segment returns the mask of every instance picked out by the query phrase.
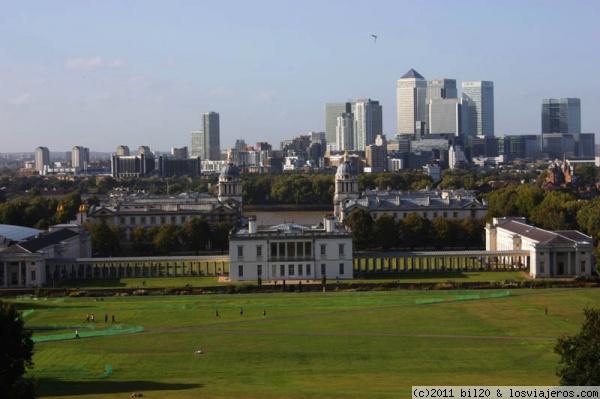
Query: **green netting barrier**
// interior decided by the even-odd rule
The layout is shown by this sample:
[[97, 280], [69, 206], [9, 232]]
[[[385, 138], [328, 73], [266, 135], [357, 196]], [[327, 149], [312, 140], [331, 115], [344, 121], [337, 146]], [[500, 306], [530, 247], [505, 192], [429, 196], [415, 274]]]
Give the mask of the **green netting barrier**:
[[481, 299], [481, 296], [478, 294], [469, 294], [465, 295], [462, 295], [454, 296], [453, 300], [456, 301], [470, 300], [474, 300]]
[[424, 299], [417, 299], [415, 300], [415, 304], [426, 304], [433, 303], [444, 302], [444, 299], [442, 298], [426, 298]]
[[24, 318], [28, 316], [34, 312], [34, 309], [30, 309], [30, 310], [25, 311], [21, 313], [21, 317]]
[[102, 374], [102, 378], [106, 378], [112, 374], [113, 370], [111, 365], [109, 364], [105, 364], [104, 372]]
[[506, 297], [510, 295], [510, 292], [508, 291], [503, 291], [501, 292], [493, 292], [487, 295], [488, 297], [493, 298]]
[[[144, 330], [143, 326], [121, 327], [109, 327], [111, 328], [100, 330], [78, 332], [81, 339], [87, 338], [119, 335], [126, 334], [131, 334], [140, 332]], [[45, 342], [63, 340], [69, 340], [76, 339], [74, 331], [73, 332], [57, 334], [41, 335], [33, 336], [32, 338], [33, 342]]]

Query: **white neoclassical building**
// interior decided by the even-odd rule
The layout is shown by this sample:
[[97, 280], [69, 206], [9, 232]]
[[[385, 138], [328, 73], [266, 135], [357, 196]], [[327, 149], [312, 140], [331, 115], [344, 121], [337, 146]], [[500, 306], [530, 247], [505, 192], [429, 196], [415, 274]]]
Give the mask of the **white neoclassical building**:
[[590, 276], [593, 270], [593, 238], [575, 230], [557, 231], [547, 231], [527, 224], [525, 218], [515, 217], [506, 217], [502, 218], [494, 218], [492, 222], [486, 225], [486, 251], [502, 251], [525, 250], [529, 251], [529, 255], [526, 260], [530, 275], [535, 278], [570, 278], [578, 275], [585, 276]]
[[333, 216], [326, 216], [323, 224], [308, 226], [292, 223], [285, 223], [273, 226], [258, 227], [255, 217], [249, 217], [248, 227], [240, 228], [233, 231], [230, 237], [229, 255], [230, 259], [230, 273], [229, 277], [231, 281], [257, 281], [259, 277], [264, 281], [279, 280], [320, 280], [324, 275], [328, 279], [353, 279], [353, 252], [351, 235], [339, 225]]

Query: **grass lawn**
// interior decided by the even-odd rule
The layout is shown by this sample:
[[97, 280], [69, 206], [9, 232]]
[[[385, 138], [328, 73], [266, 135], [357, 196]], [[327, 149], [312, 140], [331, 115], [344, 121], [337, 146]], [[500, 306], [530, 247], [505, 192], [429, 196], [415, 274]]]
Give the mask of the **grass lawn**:
[[[582, 309], [586, 306], [600, 306], [600, 289], [552, 289], [504, 291], [431, 291], [346, 292], [144, 297], [110, 297], [100, 301], [88, 298], [13, 300], [22, 310], [33, 309], [25, 318], [26, 325], [53, 328], [50, 334], [63, 333], [67, 339], [36, 344], [33, 375], [39, 379], [41, 397], [68, 398], [124, 398], [136, 390], [149, 398], [380, 398], [409, 398], [411, 385], [550, 385], [558, 383], [555, 373], [558, 358], [553, 352], [556, 336], [577, 332], [583, 319]], [[104, 323], [104, 314], [116, 315], [116, 328], [142, 326], [144, 332], [96, 337], [95, 333], [105, 331], [112, 323]], [[87, 313], [95, 314], [96, 322], [92, 326], [84, 321]], [[83, 339], [74, 340], [74, 328], [79, 328]], [[48, 330], [36, 330], [35, 335], [49, 334]]]

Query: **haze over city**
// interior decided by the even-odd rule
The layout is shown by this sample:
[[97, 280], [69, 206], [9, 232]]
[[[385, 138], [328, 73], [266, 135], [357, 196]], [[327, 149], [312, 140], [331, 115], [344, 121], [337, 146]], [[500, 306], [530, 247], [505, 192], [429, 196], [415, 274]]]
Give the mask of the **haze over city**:
[[325, 104], [366, 97], [379, 101], [383, 109], [383, 131], [390, 139], [396, 135], [396, 81], [412, 67], [427, 79], [486, 80], [494, 81], [495, 135], [539, 134], [542, 98], [580, 97], [582, 132], [600, 133], [599, 58], [596, 41], [599, 36], [600, 3], [592, 1], [567, 2], [477, 1], [377, 1], [368, 3], [353, 0], [344, 2], [234, 1], [209, 2], [203, 1], [76, 1], [26, 2], [0, 1], [3, 11], [0, 15], [0, 132], [2, 152], [31, 152], [38, 146], [47, 146], [52, 151], [67, 151], [77, 144], [94, 150], [112, 152], [120, 144], [135, 148], [144, 144], [157, 151], [190, 145], [190, 131], [200, 129], [203, 112], [214, 111], [220, 114], [221, 148], [232, 147], [236, 139], [244, 139], [248, 145], [265, 140], [277, 147], [282, 140], [308, 132], [325, 130]]

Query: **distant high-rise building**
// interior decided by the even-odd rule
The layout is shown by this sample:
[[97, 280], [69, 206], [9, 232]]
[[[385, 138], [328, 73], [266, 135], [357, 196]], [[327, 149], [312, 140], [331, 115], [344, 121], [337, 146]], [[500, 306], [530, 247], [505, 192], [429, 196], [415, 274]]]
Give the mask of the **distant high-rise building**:
[[354, 138], [354, 115], [351, 113], [344, 113], [338, 117], [337, 121], [336, 136], [337, 150], [351, 150], [354, 146], [353, 140]]
[[351, 107], [354, 118], [355, 127], [353, 133], [353, 148], [347, 148], [350, 150], [365, 150], [366, 146], [373, 144], [376, 136], [382, 134], [382, 108], [378, 101], [374, 101], [370, 99], [365, 99], [352, 102]]
[[397, 81], [397, 131], [398, 135], [416, 135], [416, 130], [417, 122], [426, 122], [426, 100], [427, 82], [424, 77], [413, 69], [411, 69]]
[[128, 156], [130, 155], [130, 151], [128, 146], [124, 145], [121, 145], [117, 147], [116, 151], [116, 155], [119, 156]]
[[185, 146], [180, 148], [176, 148], [172, 147], [171, 150], [171, 154], [174, 159], [188, 159], [188, 150], [187, 146]]
[[431, 100], [448, 99], [457, 99], [457, 94], [456, 79], [434, 79], [427, 81], [426, 98], [426, 129], [428, 132], [430, 129], [430, 114], [429, 105]]
[[541, 119], [542, 129], [541, 133], [553, 133], [568, 134], [581, 133], [581, 122], [580, 99], [576, 98], [561, 98], [559, 99], [543, 99], [542, 104], [542, 108]]
[[428, 101], [429, 121], [429, 134], [450, 134], [457, 137], [468, 134], [468, 100], [453, 98], [448, 99], [432, 99]]
[[336, 144], [337, 132], [338, 117], [344, 114], [348, 114], [352, 112], [352, 102], [344, 102], [342, 103], [327, 103], [325, 107], [325, 136], [327, 143], [332, 144]]
[[78, 168], [85, 169], [89, 163], [89, 149], [82, 146], [73, 146], [71, 154], [71, 166], [74, 168]]
[[469, 100], [469, 135], [473, 135], [494, 136], [494, 87], [492, 81], [473, 81], [462, 83], [462, 98]]
[[202, 151], [200, 155], [203, 160], [221, 160], [220, 141], [220, 123], [219, 114], [211, 111], [203, 114], [202, 120], [203, 130], [202, 141], [201, 145]]
[[48, 148], [46, 147], [37, 147], [35, 151], [35, 170], [39, 172], [40, 174], [44, 174], [44, 166], [46, 166], [50, 165], [50, 153]]
[[203, 138], [203, 134], [202, 130], [196, 130], [191, 132], [191, 157], [203, 156], [202, 149]]

